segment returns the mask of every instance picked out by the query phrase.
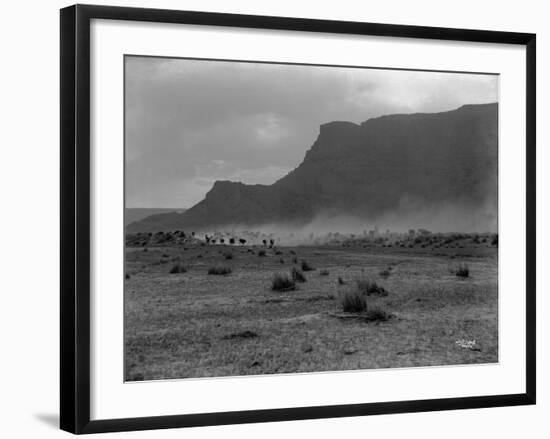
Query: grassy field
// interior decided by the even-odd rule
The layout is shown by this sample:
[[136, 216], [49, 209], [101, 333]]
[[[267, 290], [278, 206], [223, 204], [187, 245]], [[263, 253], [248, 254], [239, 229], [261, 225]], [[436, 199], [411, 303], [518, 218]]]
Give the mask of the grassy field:
[[[261, 247], [195, 244], [181, 246], [126, 247], [125, 309], [125, 378], [130, 381], [177, 378], [267, 374], [378, 368], [489, 363], [498, 362], [498, 322], [497, 247], [473, 242], [450, 248], [340, 246], [322, 245], [263, 249], [265, 256], [259, 256]], [[341, 297], [357, 291], [357, 280], [373, 280], [388, 293], [365, 295], [368, 311], [379, 311], [380, 318], [367, 318], [365, 313], [343, 312]], [[296, 283], [296, 289], [272, 291], [272, 280], [276, 273], [290, 273], [293, 267], [302, 270], [302, 260], [315, 269], [302, 272], [307, 281]], [[468, 269], [467, 277], [455, 274], [459, 265]], [[229, 274], [207, 274], [221, 268], [230, 268]]]

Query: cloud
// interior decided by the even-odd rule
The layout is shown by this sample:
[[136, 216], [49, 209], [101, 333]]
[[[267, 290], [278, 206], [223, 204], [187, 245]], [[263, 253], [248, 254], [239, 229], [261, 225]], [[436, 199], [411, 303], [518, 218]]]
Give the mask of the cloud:
[[347, 120], [358, 123], [372, 117], [390, 113], [432, 112], [450, 110], [467, 103], [495, 102], [498, 98], [498, 81], [496, 76], [307, 66], [139, 57], [126, 57], [125, 97], [127, 206], [135, 207], [189, 207], [201, 200], [209, 189], [208, 183], [220, 179], [238, 180], [247, 183], [273, 183], [299, 164], [317, 136], [320, 124], [334, 120]]

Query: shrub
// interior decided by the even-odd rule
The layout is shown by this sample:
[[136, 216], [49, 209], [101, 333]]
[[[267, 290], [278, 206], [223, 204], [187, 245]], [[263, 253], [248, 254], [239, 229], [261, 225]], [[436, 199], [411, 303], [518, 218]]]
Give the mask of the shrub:
[[498, 246], [498, 235], [497, 235], [493, 236], [493, 237], [491, 241], [491, 245], [496, 246]]
[[299, 263], [298, 262], [298, 260], [296, 256], [295, 255], [292, 259], [292, 262], [295, 264]]
[[271, 288], [274, 291], [291, 291], [296, 289], [296, 283], [294, 279], [286, 273], [278, 273], [273, 276]]
[[187, 269], [184, 265], [178, 263], [178, 264], [173, 265], [171, 269], [170, 270], [170, 274], [186, 273]]
[[258, 252], [258, 256], [263, 257], [267, 256], [266, 255], [266, 254], [265, 250], [259, 250]]
[[467, 264], [460, 264], [455, 268], [454, 272], [457, 277], [461, 277], [464, 278], [469, 277], [469, 268]]
[[390, 270], [391, 266], [390, 268], [382, 270], [379, 274], [382, 278], [388, 278], [390, 275], [391, 274]]
[[211, 275], [226, 275], [231, 273], [232, 271], [230, 267], [224, 266], [213, 266], [208, 269], [208, 274]]
[[369, 295], [387, 296], [387, 291], [382, 287], [378, 285], [375, 281], [368, 278], [360, 278], [356, 280], [357, 290], [364, 294]]
[[291, 272], [293, 280], [297, 282], [306, 282], [307, 280], [303, 273], [299, 270], [294, 267], [293, 267]]
[[367, 311], [367, 300], [365, 294], [357, 290], [350, 290], [341, 293], [339, 297], [341, 307], [344, 312], [357, 313], [361, 313]]
[[233, 259], [233, 254], [230, 252], [226, 252], [225, 254], [224, 252], [224, 257], [226, 260], [230, 260]]
[[319, 273], [321, 276], [327, 276], [329, 275], [329, 271], [326, 269], [321, 270]]
[[345, 282], [341, 276], [338, 276], [338, 284], [341, 285], [345, 285]]
[[125, 274], [125, 279], [127, 279], [125, 280], [130, 279], [130, 275], [129, 274]]
[[310, 265], [307, 261], [303, 260], [301, 262], [301, 267], [303, 271], [312, 271], [316, 269]]
[[392, 316], [391, 314], [381, 308], [377, 307], [368, 310], [365, 317], [365, 321], [370, 322], [384, 322], [389, 320]]
[[275, 253], [275, 255], [281, 255], [284, 253], [281, 251], [277, 250]]
[[283, 263], [285, 262], [283, 258], [280, 258], [279, 261], [281, 264], [285, 264]]

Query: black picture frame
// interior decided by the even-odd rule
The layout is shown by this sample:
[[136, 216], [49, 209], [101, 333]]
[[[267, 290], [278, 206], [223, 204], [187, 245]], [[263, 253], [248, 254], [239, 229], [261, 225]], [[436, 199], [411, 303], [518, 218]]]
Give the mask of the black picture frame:
[[[535, 309], [536, 221], [535, 155], [536, 133], [536, 34], [353, 22], [184, 11], [84, 5], [75, 5], [60, 10], [60, 117], [61, 213], [60, 360], [60, 428], [76, 434], [137, 430], [310, 419], [332, 417], [341, 417], [536, 404], [536, 321]], [[90, 155], [90, 23], [91, 19], [124, 20], [295, 31], [446, 40], [521, 45], [526, 47], [526, 161], [527, 165], [526, 254], [526, 389], [525, 393], [487, 396], [275, 409], [216, 413], [187, 414], [120, 419], [90, 420]]]

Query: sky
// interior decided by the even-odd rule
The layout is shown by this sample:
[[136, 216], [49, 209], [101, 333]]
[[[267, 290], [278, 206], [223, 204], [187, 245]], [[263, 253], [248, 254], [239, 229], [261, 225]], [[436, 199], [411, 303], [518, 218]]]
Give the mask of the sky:
[[249, 184], [271, 184], [299, 165], [319, 134], [319, 125], [337, 120], [360, 123], [370, 118], [387, 114], [449, 111], [466, 104], [498, 102], [498, 77], [491, 75], [273, 64], [126, 56], [125, 61], [125, 117], [126, 207], [149, 207], [188, 208], [202, 200], [216, 180], [240, 181]]

